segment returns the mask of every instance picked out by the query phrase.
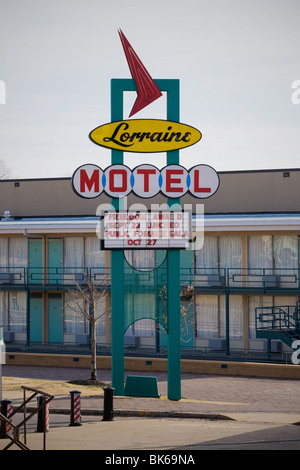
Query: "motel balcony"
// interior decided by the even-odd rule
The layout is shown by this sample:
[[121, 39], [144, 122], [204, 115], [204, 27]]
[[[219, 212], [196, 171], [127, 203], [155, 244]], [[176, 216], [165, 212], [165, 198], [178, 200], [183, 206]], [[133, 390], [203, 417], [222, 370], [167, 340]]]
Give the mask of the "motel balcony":
[[[183, 267], [180, 269], [181, 287], [183, 292], [196, 293], [206, 292], [227, 293], [293, 294], [300, 295], [300, 269], [242, 268], [215, 268]], [[96, 286], [110, 290], [111, 284], [111, 269], [107, 267], [53, 267], [43, 268], [31, 266], [29, 267], [0, 267], [0, 290], [63, 290], [86, 284], [89, 279]], [[165, 268], [153, 269], [128, 269], [124, 268], [124, 281], [127, 288], [134, 291], [136, 287], [146, 292], [156, 287], [167, 285], [167, 272]]]

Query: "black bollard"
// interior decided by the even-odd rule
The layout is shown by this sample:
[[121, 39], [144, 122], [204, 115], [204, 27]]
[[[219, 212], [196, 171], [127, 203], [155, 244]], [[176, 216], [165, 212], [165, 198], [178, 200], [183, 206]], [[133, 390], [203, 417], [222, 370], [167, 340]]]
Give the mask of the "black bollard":
[[71, 409], [70, 426], [82, 426], [81, 419], [80, 397], [81, 392], [76, 390], [74, 390], [70, 392], [71, 398]]
[[[1, 400], [1, 414], [7, 418], [8, 420], [13, 410], [12, 401], [5, 399], [3, 400]], [[0, 439], [5, 439], [7, 436], [8, 424], [5, 422], [1, 420], [0, 423]]]
[[112, 421], [113, 419], [113, 394], [114, 388], [110, 387], [105, 387], [104, 390], [104, 402], [103, 417], [102, 421]]
[[[43, 432], [48, 430], [49, 426], [49, 410], [47, 406], [43, 406], [38, 412], [37, 423], [37, 427], [36, 432]], [[42, 395], [38, 397], [37, 398], [38, 404], [38, 408], [43, 405], [44, 402], [46, 401], [44, 396]]]

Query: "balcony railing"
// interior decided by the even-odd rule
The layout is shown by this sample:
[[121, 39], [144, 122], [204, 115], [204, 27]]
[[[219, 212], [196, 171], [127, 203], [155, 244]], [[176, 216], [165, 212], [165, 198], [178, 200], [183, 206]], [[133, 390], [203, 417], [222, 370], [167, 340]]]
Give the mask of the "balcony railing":
[[0, 267], [0, 289], [13, 288], [41, 287], [43, 286], [51, 288], [60, 288], [86, 284], [89, 278], [95, 285], [103, 284], [109, 286], [111, 282], [110, 269], [103, 267], [94, 267], [90, 268], [82, 267], [58, 267], [40, 268], [29, 266], [31, 267]]
[[[287, 268], [283, 269], [257, 268], [224, 268], [192, 267], [180, 267], [180, 278], [182, 287], [193, 286], [195, 291], [241, 292], [273, 292], [277, 290], [281, 292], [293, 292], [299, 295], [300, 287], [300, 270]], [[82, 285], [86, 283], [88, 279], [96, 285], [104, 285], [108, 287], [111, 285], [111, 269], [106, 267], [57, 267], [39, 268], [31, 266], [29, 267], [0, 267], [0, 289], [22, 289], [38, 287], [45, 287], [61, 289], [78, 284]], [[125, 283], [128, 287], [133, 286], [148, 287], [167, 284], [167, 269], [154, 270], [130, 269], [125, 269], [124, 274]]]
[[231, 289], [233, 288], [242, 289], [257, 289], [268, 290], [277, 289], [286, 290], [299, 288], [299, 269], [283, 268], [278, 269], [268, 268], [229, 268], [227, 271], [227, 287]]

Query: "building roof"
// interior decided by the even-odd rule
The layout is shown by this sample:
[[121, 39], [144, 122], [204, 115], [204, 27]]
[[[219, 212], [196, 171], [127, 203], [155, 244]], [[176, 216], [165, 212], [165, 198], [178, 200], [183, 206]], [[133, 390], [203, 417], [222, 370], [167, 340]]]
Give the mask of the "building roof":
[[[192, 220], [192, 227], [194, 231], [201, 231], [204, 225], [205, 231], [220, 231], [224, 232], [237, 231], [300, 231], [300, 212], [298, 213], [277, 213], [255, 214], [204, 214], [204, 218], [200, 215], [193, 215]], [[7, 234], [20, 234], [31, 237], [29, 236], [48, 234], [96, 234], [97, 225], [99, 229], [99, 217], [56, 217], [34, 218], [20, 218], [16, 219], [7, 217], [0, 220], [0, 233], [4, 235]]]

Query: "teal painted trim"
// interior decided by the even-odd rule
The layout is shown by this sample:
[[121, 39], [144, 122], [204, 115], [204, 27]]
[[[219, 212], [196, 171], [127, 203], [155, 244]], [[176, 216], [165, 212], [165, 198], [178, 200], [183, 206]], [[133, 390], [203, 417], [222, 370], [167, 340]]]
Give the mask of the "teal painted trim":
[[[168, 399], [178, 400], [181, 398], [180, 335], [180, 250], [168, 250], [167, 260], [168, 272], [168, 320], [169, 324], [168, 345]], [[116, 395], [124, 395], [124, 260], [123, 251], [112, 251], [111, 256], [111, 296], [112, 350], [112, 384]], [[136, 85], [134, 79], [111, 79], [111, 121], [123, 120], [123, 91], [136, 91]], [[172, 121], [179, 122], [179, 80], [161, 80], [155, 80], [160, 90], [167, 92], [167, 119]], [[111, 158], [111, 164], [123, 164], [123, 152], [112, 149]], [[167, 152], [167, 164], [179, 164], [179, 150]], [[116, 210], [120, 208], [121, 200], [112, 199], [112, 203]], [[169, 206], [180, 203], [180, 199], [168, 200]]]
[[111, 343], [112, 365], [112, 385], [115, 390], [114, 393], [118, 396], [124, 396], [124, 319], [125, 315], [124, 306], [124, 260], [123, 251], [116, 250], [111, 252]]
[[227, 292], [226, 295], [225, 300], [226, 304], [225, 309], [225, 315], [226, 321], [225, 319], [226, 337], [226, 347], [225, 345], [226, 351], [226, 355], [229, 355], [230, 353], [230, 335], [229, 316], [229, 292]]
[[[124, 307], [124, 260], [123, 251], [113, 250], [111, 252], [111, 344], [112, 366], [112, 385], [115, 395], [120, 396], [124, 396], [124, 382], [125, 378], [124, 367], [124, 318], [125, 314]], [[111, 79], [111, 121], [123, 120], [123, 91], [133, 84], [131, 80]], [[118, 150], [111, 150], [111, 164], [123, 164], [123, 152]], [[112, 198], [112, 204], [115, 210], [120, 210], [122, 206], [122, 201], [117, 198]]]
[[125, 395], [127, 396], [142, 397], [146, 397], [159, 398], [160, 396], [158, 392], [157, 378], [150, 376], [127, 376], [125, 388]]
[[[180, 319], [180, 250], [168, 250], [167, 261], [167, 276], [168, 282], [167, 286], [168, 312], [168, 398], [171, 400], [181, 400], [181, 374]], [[168, 80], [165, 84], [168, 93], [167, 102], [167, 119], [172, 121], [179, 122], [180, 118], [179, 99], [179, 80]], [[167, 165], [179, 164], [179, 150], [167, 152]], [[176, 199], [168, 199], [168, 203], [169, 207], [176, 205], [180, 205], [180, 198]]]
[[30, 347], [30, 340], [31, 342], [30, 334], [30, 292], [29, 288], [27, 288], [26, 293], [26, 317], [27, 321], [26, 326], [26, 346], [29, 347]]
[[180, 260], [180, 250], [168, 250], [167, 265], [167, 271], [168, 275], [167, 279], [167, 291], [168, 327], [168, 398], [171, 400], [181, 400], [181, 376], [180, 333], [180, 278], [179, 274]]

